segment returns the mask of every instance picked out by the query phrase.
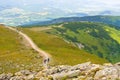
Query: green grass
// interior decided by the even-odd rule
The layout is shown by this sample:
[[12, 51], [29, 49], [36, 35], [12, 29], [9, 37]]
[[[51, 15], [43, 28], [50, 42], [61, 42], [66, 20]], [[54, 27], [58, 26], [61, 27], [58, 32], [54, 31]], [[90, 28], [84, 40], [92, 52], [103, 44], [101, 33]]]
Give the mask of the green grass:
[[106, 26], [105, 28], [108, 33], [109, 31], [109, 35], [120, 44], [120, 31], [114, 28], [108, 27]]
[[105, 59], [102, 59], [98, 57], [93, 54], [90, 54], [86, 52], [83, 50], [79, 50], [79, 49], [75, 47], [70, 43], [69, 44], [64, 41], [63, 39], [58, 36], [47, 33], [45, 32], [50, 31], [52, 30], [45, 30], [41, 31], [41, 30], [39, 31], [31, 30], [31, 28], [23, 28], [24, 32], [30, 37], [31, 37], [34, 42], [42, 49], [49, 53], [50, 53], [50, 56], [51, 54], [53, 60], [52, 61], [51, 65], [59, 65], [57, 64], [61, 65], [59, 64], [72, 65], [82, 63], [88, 61], [90, 61], [94, 63], [99, 63], [101, 64], [107, 62]]
[[[55, 27], [54, 29], [56, 29], [50, 34], [55, 34], [69, 41], [70, 42], [77, 43], [75, 42], [83, 44], [85, 46], [84, 50], [92, 54], [94, 54], [100, 57], [108, 60], [113, 63], [119, 62], [120, 60], [120, 54], [119, 56], [120, 52], [120, 40], [119, 35], [120, 37], [120, 31], [108, 25], [99, 23], [87, 22], [70, 22], [72, 23], [64, 24], [63, 27], [57, 27], [59, 28]], [[107, 30], [109, 31], [106, 31]]]
[[31, 69], [33, 70], [40, 69], [41, 59], [40, 57], [38, 60], [37, 55], [38, 57], [38, 53], [37, 53], [31, 49], [24, 46], [26, 45], [22, 44], [22, 38], [20, 38], [20, 37], [17, 33], [3, 27], [5, 26], [1, 25], [0, 26], [0, 73], [14, 72], [24, 69]]

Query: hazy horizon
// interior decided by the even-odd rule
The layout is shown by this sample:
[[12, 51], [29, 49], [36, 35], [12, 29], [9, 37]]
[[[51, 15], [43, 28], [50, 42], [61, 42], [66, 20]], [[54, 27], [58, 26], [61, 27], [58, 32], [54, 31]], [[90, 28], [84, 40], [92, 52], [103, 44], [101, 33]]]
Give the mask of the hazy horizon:
[[0, 22], [6, 23], [12, 25], [18, 24], [22, 24], [26, 22], [35, 21], [43, 21], [56, 18], [65, 17], [72, 17], [76, 16], [79, 17], [86, 16], [101, 15], [105, 15], [120, 16], [120, 0], [98, 0], [100, 1], [96, 0], [58, 0], [60, 1], [52, 0], [20, 0], [10, 0], [4, 1], [6, 0], [0, 0]]

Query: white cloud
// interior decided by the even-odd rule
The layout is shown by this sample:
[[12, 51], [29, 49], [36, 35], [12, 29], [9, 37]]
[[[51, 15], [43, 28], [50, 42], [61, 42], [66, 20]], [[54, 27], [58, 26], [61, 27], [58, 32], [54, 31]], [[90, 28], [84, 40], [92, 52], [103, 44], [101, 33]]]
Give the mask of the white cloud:
[[[12, 8], [8, 7], [8, 8], [6, 7], [4, 10], [0, 11], [0, 21], [1, 21], [5, 22], [9, 24], [9, 23], [13, 24], [14, 22], [17, 23], [21, 23], [28, 22], [32, 20], [37, 21], [37, 20], [39, 21], [44, 19], [48, 17], [49, 18], [63, 17], [65, 14], [74, 13], [85, 13], [91, 15], [97, 15], [101, 13], [106, 11], [107, 13], [107, 11], [111, 13], [113, 15], [120, 15], [120, 0], [0, 0], [0, 8], [2, 5], [5, 6], [9, 5], [13, 7]], [[13, 4], [10, 4], [11, 3]], [[19, 15], [16, 15], [17, 14]]]
[[120, 0], [113, 0], [115, 1], [111, 0], [97, 0], [99, 1], [93, 0], [99, 3], [101, 3], [109, 5], [115, 5], [120, 4]]
[[[71, 11], [75, 12], [79, 12], [77, 11], [80, 7], [83, 11], [85, 8], [85, 11], [102, 11], [107, 10], [116, 11], [120, 11], [120, 0], [20, 0], [22, 1], [16, 0], [8, 0], [6, 1], [0, 0], [0, 3], [4, 3], [5, 6], [5, 2], [7, 6], [11, 1], [12, 4], [10, 5], [19, 4], [17, 3], [22, 4], [24, 4], [20, 6], [24, 9], [25, 8], [26, 10], [26, 8], [30, 10], [31, 11], [38, 10], [39, 13], [40, 7], [41, 8], [45, 10], [48, 10], [49, 8], [49, 7], [61, 9], [67, 12], [71, 12]], [[39, 8], [39, 9], [36, 9], [36, 7]]]
[[23, 14], [25, 11], [22, 9], [16, 8], [12, 8], [10, 9], [6, 9], [0, 12], [0, 13], [7, 14], [12, 14], [10, 13], [19, 14]]
[[49, 12], [41, 12], [37, 13], [38, 15], [45, 16], [49, 14]]
[[73, 13], [73, 10], [67, 8], [62, 10], [65, 12], [66, 13]]

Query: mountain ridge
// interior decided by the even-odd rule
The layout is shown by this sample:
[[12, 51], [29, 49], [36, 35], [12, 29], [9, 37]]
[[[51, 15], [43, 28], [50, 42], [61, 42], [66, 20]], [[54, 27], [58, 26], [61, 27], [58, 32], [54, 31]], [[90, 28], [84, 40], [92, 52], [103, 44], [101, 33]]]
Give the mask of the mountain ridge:
[[[70, 22], [68, 23], [63, 23], [62, 27], [52, 27], [54, 28], [53, 32], [49, 31], [48, 32], [50, 33], [61, 37], [67, 41], [72, 42], [81, 49], [81, 48], [87, 51], [92, 54], [95, 54], [102, 58], [104, 58], [110, 61], [111, 62], [118, 62], [120, 60], [118, 56], [119, 56], [120, 50], [119, 51], [120, 45], [120, 37], [119, 39], [120, 33], [120, 29], [116, 29], [115, 27], [110, 26], [106, 24], [91, 22]], [[59, 24], [55, 25], [57, 26], [61, 25]]]
[[35, 26], [46, 25], [57, 24], [65, 22], [78, 22], [82, 21], [95, 22], [99, 22], [107, 24], [113, 25], [117, 27], [120, 27], [120, 16], [103, 16], [100, 15], [96, 16], [92, 16], [78, 17], [67, 17], [59, 18], [47, 21], [39, 22], [32, 22], [24, 24], [23, 26]]

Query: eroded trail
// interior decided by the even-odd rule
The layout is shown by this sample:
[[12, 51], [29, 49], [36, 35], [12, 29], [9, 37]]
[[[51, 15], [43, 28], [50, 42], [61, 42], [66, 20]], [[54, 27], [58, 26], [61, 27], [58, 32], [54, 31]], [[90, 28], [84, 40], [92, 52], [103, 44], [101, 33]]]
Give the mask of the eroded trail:
[[43, 60], [44, 64], [48, 64], [50, 59], [50, 55], [46, 52], [41, 49], [33, 42], [31, 38], [24, 33], [20, 31], [19, 31], [16, 29], [15, 28], [6, 26], [6, 28], [7, 28], [18, 33], [20, 35], [28, 42], [31, 48], [32, 48], [40, 54], [43, 58]]

